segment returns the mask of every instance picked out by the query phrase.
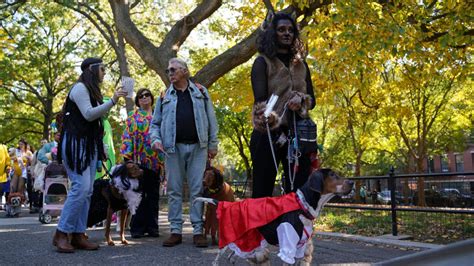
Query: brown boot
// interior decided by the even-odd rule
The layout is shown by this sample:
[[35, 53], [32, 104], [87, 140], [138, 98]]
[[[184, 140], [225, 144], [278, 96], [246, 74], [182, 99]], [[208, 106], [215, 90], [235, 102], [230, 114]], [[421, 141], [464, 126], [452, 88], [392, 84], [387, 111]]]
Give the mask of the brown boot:
[[180, 234], [171, 234], [169, 238], [163, 242], [163, 246], [166, 247], [172, 247], [182, 243], [182, 235]]
[[87, 240], [85, 234], [83, 233], [74, 233], [72, 234], [71, 245], [73, 246], [77, 249], [88, 250], [95, 250], [99, 249], [99, 245], [95, 243], [93, 243]]
[[208, 243], [207, 239], [205, 235], [200, 234], [198, 235], [194, 235], [193, 238], [193, 242], [196, 247], [208, 247]]
[[67, 233], [62, 232], [58, 230], [57, 229], [53, 238], [53, 245], [57, 247], [57, 251], [61, 253], [72, 253], [74, 252], [74, 248], [69, 242]]

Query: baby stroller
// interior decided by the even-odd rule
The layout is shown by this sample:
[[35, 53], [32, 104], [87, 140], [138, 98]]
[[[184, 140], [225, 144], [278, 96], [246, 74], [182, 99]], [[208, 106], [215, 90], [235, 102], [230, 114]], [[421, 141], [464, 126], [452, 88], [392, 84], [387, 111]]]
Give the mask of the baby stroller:
[[44, 224], [49, 224], [53, 219], [60, 215], [67, 197], [68, 189], [68, 179], [66, 170], [64, 166], [54, 161], [45, 168], [44, 182], [43, 205], [42, 210], [39, 215], [39, 221]]

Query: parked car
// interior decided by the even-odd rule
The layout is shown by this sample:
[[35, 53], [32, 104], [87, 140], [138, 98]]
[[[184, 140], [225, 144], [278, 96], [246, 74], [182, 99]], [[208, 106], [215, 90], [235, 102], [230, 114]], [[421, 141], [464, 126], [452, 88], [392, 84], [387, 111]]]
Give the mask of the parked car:
[[[377, 201], [381, 203], [379, 204], [391, 204], [391, 192], [388, 190], [386, 190], [379, 193], [378, 193], [377, 197]], [[401, 192], [395, 191], [395, 196], [396, 204], [399, 205], [403, 204], [405, 202], [404, 199], [405, 199]], [[410, 203], [412, 202], [412, 198], [410, 197], [409, 196], [408, 202]]]
[[[445, 199], [441, 196], [440, 192], [432, 189], [425, 189], [425, 202], [427, 206], [432, 207], [443, 207], [447, 204], [445, 204]], [[418, 191], [415, 191], [414, 194], [413, 200], [415, 205], [418, 205]]]
[[472, 196], [468, 194], [462, 193], [457, 189], [453, 188], [446, 188], [440, 190], [440, 194], [444, 201], [446, 207], [471, 207], [472, 205]]
[[355, 201], [355, 192], [353, 188], [349, 194], [340, 196], [341, 195], [336, 195], [328, 202], [333, 203], [354, 203]]

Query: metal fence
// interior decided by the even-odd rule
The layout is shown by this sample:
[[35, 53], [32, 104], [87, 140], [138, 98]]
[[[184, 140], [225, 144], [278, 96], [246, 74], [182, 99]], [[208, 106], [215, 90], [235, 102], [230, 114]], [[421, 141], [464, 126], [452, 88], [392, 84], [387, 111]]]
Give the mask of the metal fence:
[[[421, 241], [447, 243], [456, 240], [466, 239], [474, 236], [474, 204], [473, 200], [474, 184], [474, 172], [457, 173], [397, 174], [391, 169], [390, 174], [383, 176], [368, 176], [348, 178], [355, 181], [362, 190], [354, 191], [349, 195], [341, 198], [335, 198], [331, 203], [327, 204], [321, 218], [321, 223], [332, 226], [331, 230], [339, 229], [348, 233], [358, 233], [363, 232], [368, 235], [378, 235], [391, 233], [394, 237], [399, 235], [399, 231]], [[420, 189], [423, 189], [422, 197], [420, 197]], [[424, 197], [425, 204], [421, 201]]]
[[[355, 177], [349, 178], [365, 188], [365, 199], [361, 195], [361, 191], [354, 191], [347, 196], [334, 198], [323, 210], [322, 214], [317, 223], [317, 230], [327, 230], [353, 234], [360, 234], [370, 236], [389, 234], [396, 236], [400, 234], [411, 236], [418, 241], [441, 243], [446, 243], [474, 237], [474, 203], [473, 199], [474, 185], [474, 172], [455, 173], [415, 174], [397, 174], [392, 170], [388, 175]], [[228, 181], [238, 198], [249, 198], [251, 194], [251, 180], [246, 181]], [[426, 206], [418, 206], [420, 202], [418, 195], [419, 188], [422, 183]], [[168, 196], [161, 193], [160, 206], [166, 206]], [[190, 196], [185, 188], [183, 196], [186, 200]], [[274, 195], [278, 195], [280, 186], [276, 185]]]

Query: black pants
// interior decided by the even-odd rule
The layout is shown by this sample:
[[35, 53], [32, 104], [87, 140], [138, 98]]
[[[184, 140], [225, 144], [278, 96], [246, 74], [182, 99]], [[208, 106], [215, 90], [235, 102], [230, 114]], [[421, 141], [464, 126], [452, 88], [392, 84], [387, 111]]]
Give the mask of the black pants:
[[142, 188], [143, 188], [142, 199], [138, 208], [135, 215], [131, 218], [131, 224], [130, 233], [133, 235], [142, 235], [146, 233], [153, 234], [158, 234], [158, 230], [159, 196], [160, 179], [159, 174], [151, 170], [144, 169]]
[[32, 207], [39, 208], [41, 207], [40, 197], [40, 193], [38, 191], [34, 191], [33, 187], [34, 183], [34, 180], [30, 174], [28, 174], [28, 176], [26, 186], [27, 191], [28, 195], [29, 205], [30, 210]]
[[[253, 183], [252, 198], [256, 198], [272, 196], [277, 173], [275, 167], [267, 133], [254, 130], [251, 136], [250, 150], [253, 166], [252, 175], [253, 173]], [[278, 165], [282, 164], [284, 171], [284, 189], [286, 193], [295, 191], [305, 183], [309, 176], [311, 168], [311, 163], [309, 155], [302, 155], [299, 159], [299, 167], [295, 177], [293, 190], [291, 190], [291, 185], [289, 177], [288, 161], [287, 157], [288, 149], [288, 143], [287, 143], [281, 147], [274, 145], [274, 149]], [[275, 142], [280, 134], [273, 132], [272, 135], [272, 141]], [[291, 164], [291, 169], [293, 169], [294, 164]]]

